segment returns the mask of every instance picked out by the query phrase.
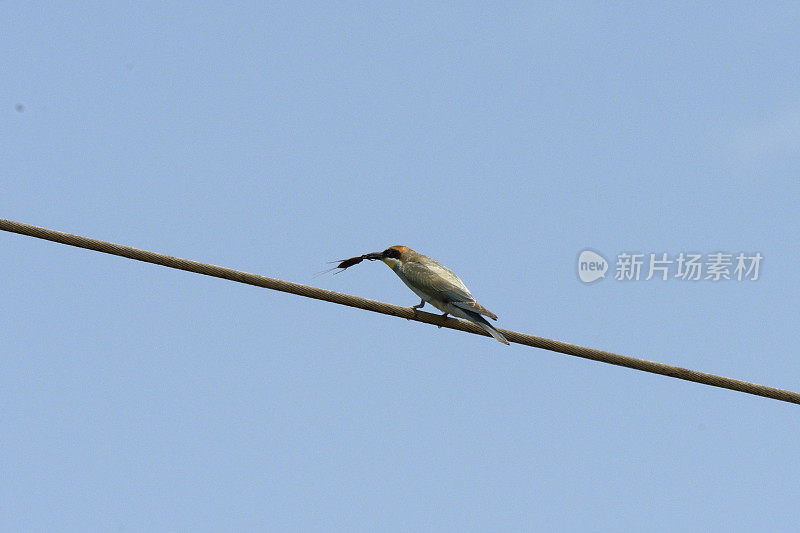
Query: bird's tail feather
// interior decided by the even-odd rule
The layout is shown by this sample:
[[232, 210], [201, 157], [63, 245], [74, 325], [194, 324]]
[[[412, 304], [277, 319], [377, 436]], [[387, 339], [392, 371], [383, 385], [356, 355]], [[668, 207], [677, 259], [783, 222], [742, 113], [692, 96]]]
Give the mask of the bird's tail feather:
[[464, 311], [469, 316], [471, 321], [475, 323], [484, 330], [497, 340], [502, 343], [509, 345], [509, 341], [496, 329], [478, 313], [471, 311]]

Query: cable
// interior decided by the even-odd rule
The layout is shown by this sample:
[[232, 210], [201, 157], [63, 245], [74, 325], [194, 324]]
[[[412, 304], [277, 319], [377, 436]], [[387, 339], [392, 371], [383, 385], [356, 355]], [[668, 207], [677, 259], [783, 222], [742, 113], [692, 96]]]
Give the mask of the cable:
[[[469, 322], [368, 299], [199, 262], [166, 255], [8, 220], [0, 219], [0, 230], [6, 231], [164, 266], [312, 298], [475, 334], [489, 336], [481, 328]], [[800, 404], [800, 393], [627, 356], [601, 350], [589, 348], [518, 332], [500, 329], [501, 333], [511, 342], [592, 360], [717, 387], [724, 388], [792, 403]]]

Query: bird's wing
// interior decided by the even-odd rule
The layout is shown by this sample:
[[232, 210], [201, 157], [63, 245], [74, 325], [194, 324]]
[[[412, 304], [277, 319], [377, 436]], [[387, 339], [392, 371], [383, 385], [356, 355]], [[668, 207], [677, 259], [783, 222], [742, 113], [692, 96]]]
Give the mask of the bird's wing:
[[458, 276], [447, 268], [432, 259], [429, 263], [407, 262], [403, 267], [403, 273], [412, 283], [426, 293], [437, 295], [442, 299], [464, 309], [482, 314], [496, 320], [496, 315], [476, 302], [470, 292]]
[[402, 266], [403, 275], [424, 292], [439, 296], [443, 299], [451, 302], [462, 301], [473, 301], [474, 299], [469, 291], [460, 279], [451, 271], [445, 267], [433, 261], [424, 263], [409, 261]]
[[497, 320], [497, 315], [496, 315], [475, 301], [474, 300], [470, 302], [453, 302], [453, 304], [463, 309], [470, 310], [489, 317], [493, 319], [493, 320]]

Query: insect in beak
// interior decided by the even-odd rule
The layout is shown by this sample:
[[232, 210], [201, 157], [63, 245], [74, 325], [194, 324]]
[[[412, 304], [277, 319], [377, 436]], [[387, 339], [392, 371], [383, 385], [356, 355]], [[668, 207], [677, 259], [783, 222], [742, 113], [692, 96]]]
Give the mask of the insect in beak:
[[364, 260], [377, 260], [381, 259], [382, 255], [379, 251], [374, 253], [369, 253], [343, 260], [334, 261], [333, 263], [338, 263], [338, 265], [317, 274], [320, 275], [330, 272], [334, 270], [341, 269], [334, 273], [334, 275], [344, 271], [346, 269], [358, 264]]

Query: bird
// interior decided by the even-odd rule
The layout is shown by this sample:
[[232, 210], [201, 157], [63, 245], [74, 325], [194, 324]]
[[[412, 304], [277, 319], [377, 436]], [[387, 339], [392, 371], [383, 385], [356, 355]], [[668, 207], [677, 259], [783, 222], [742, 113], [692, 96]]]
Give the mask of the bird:
[[381, 261], [391, 268], [395, 273], [422, 301], [417, 305], [411, 307], [416, 310], [425, 306], [426, 302], [443, 312], [442, 318], [450, 315], [467, 320], [476, 324], [498, 341], [508, 345], [508, 340], [483, 317], [485, 316], [497, 321], [497, 316], [477, 302], [461, 279], [452, 271], [435, 260], [402, 245], [397, 245], [380, 252], [365, 254], [360, 258]]

